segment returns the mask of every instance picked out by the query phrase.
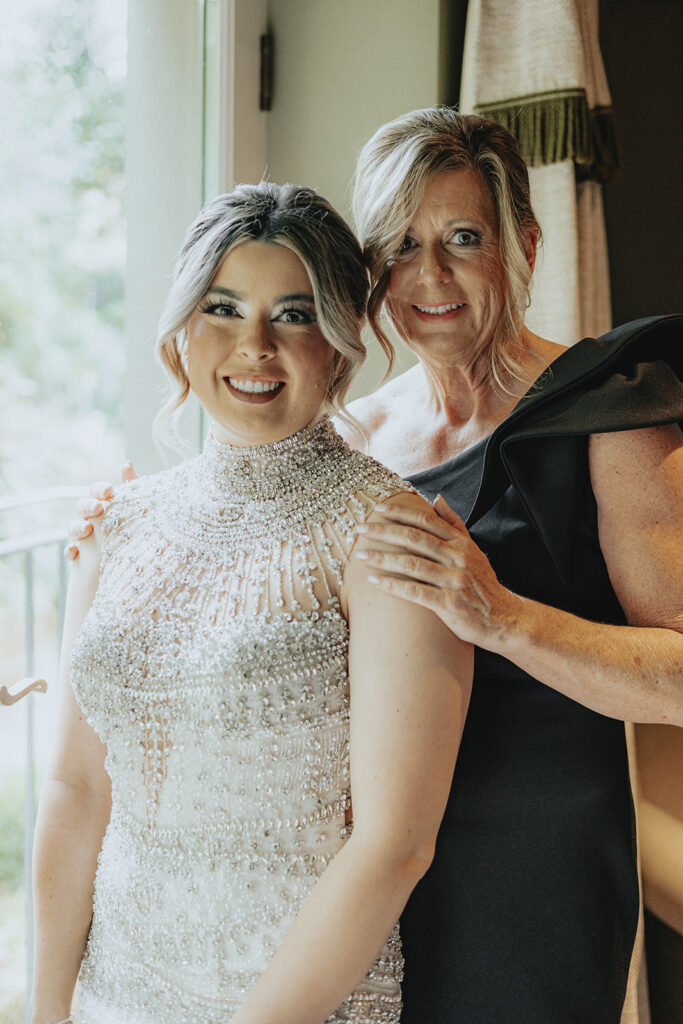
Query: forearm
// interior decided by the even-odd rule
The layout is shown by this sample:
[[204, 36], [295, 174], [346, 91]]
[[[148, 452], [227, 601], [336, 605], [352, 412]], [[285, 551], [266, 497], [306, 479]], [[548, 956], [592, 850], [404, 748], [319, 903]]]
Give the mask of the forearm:
[[612, 625], [591, 622], [555, 608], [524, 598], [518, 598], [510, 621], [488, 648], [511, 661], [537, 679], [574, 700], [606, 716], [637, 722], [665, 723], [683, 725], [683, 635], [671, 629]]
[[378, 846], [363, 843], [354, 835], [322, 875], [298, 915], [275, 957], [233, 1020], [234, 1024], [320, 1024], [341, 1004], [367, 972], [398, 919], [413, 888], [426, 867], [424, 860], [393, 857]]
[[42, 791], [34, 847], [35, 951], [34, 983], [31, 1003], [33, 1024], [62, 1020], [68, 1015], [92, 916], [93, 887], [98, 855], [110, 812], [109, 798], [70, 784], [54, 776], [46, 779]]

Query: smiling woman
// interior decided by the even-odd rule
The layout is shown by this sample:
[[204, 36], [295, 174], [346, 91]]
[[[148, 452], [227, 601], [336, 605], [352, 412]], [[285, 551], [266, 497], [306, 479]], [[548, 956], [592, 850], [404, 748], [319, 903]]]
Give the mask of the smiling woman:
[[[230, 379], [264, 377], [283, 383], [260, 426], [248, 418], [248, 403], [244, 403], [235, 425], [236, 437], [255, 439], [239, 430], [263, 430], [263, 441], [272, 440], [273, 430], [291, 422], [295, 403], [301, 401], [308, 372], [314, 372], [315, 390], [328, 412], [340, 409], [353, 379], [367, 355], [360, 337], [367, 287], [366, 269], [354, 236], [328, 203], [309, 189], [263, 183], [257, 188], [245, 184], [207, 204], [188, 234], [177, 265], [175, 278], [159, 323], [157, 355], [176, 385], [170, 400], [157, 418], [157, 427], [185, 401], [191, 387], [188, 371], [194, 373], [197, 354], [209, 347], [215, 360], [211, 402], [237, 397], [239, 387], [230, 384]], [[302, 375], [289, 376], [293, 357], [311, 361]], [[329, 238], [335, 238], [335, 260], [330, 260]], [[393, 350], [388, 342], [383, 343], [390, 360]], [[232, 401], [233, 415], [238, 416], [239, 405]], [[198, 383], [206, 395], [207, 380]], [[301, 211], [290, 217], [290, 207]], [[308, 399], [304, 415], [312, 409]], [[232, 258], [239, 247], [239, 258]]]
[[451, 793], [431, 870], [414, 892], [400, 923], [405, 953], [404, 1024], [443, 1021], [522, 1021], [526, 1024], [616, 1024], [637, 1019], [629, 976], [637, 976], [638, 881], [624, 721], [683, 723], [681, 517], [682, 455], [681, 318], [648, 318], [566, 349], [531, 332], [523, 321], [539, 229], [530, 202], [528, 175], [516, 142], [498, 123], [442, 107], [413, 111], [378, 129], [360, 154], [354, 214], [372, 271], [371, 319], [385, 306], [420, 364], [350, 408], [368, 430], [371, 454], [409, 478], [436, 505], [429, 515], [400, 514], [364, 533], [369, 543], [401, 545], [400, 553], [363, 549], [379, 588], [433, 610], [457, 635], [477, 645], [472, 697]]
[[158, 350], [177, 387], [176, 405], [193, 389], [214, 423], [204, 451], [173, 469], [117, 488], [93, 543], [75, 564], [65, 621], [63, 706], [54, 761], [42, 793], [36, 844], [37, 937], [33, 1024], [67, 1019], [79, 969], [84, 1024], [184, 1024], [208, 1020], [220, 1024], [332, 1024], [399, 1024], [403, 962], [396, 921], [412, 890], [431, 862], [464, 722], [472, 676], [472, 650], [430, 613], [380, 593], [353, 552], [363, 548], [360, 526], [375, 519], [377, 502], [426, 513], [428, 505], [391, 471], [345, 444], [326, 414], [344, 395], [365, 354], [359, 331], [369, 282], [360, 249], [350, 230], [326, 202], [309, 189], [265, 184], [241, 187], [209, 203], [189, 230], [160, 328]]
[[187, 324], [187, 373], [191, 387], [214, 422], [215, 438], [229, 444], [270, 442], [295, 432], [301, 424], [314, 422], [328, 395], [335, 352], [318, 327], [309, 278], [301, 259], [292, 250], [273, 243], [247, 242], [233, 249], [222, 262], [208, 292]]

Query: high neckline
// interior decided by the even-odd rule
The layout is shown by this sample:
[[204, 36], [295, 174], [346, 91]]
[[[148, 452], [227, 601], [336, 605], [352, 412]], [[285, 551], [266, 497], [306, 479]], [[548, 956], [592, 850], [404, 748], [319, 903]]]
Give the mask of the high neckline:
[[267, 500], [302, 491], [319, 475], [313, 472], [316, 467], [319, 471], [321, 461], [334, 457], [345, 444], [332, 424], [328, 415], [309, 425], [291, 435], [271, 443], [241, 447], [220, 442], [211, 433], [207, 438], [200, 461], [208, 482], [221, 493], [257, 500]]

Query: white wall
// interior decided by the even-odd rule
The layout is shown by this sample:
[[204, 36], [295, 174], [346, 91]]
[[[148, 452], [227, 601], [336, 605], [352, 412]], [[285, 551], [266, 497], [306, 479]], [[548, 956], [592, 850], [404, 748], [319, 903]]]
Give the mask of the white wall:
[[[345, 217], [349, 215], [350, 194], [348, 185], [360, 147], [382, 123], [412, 109], [432, 105], [440, 100], [440, 0], [269, 0], [269, 18], [274, 37], [275, 60], [273, 106], [269, 116], [267, 139], [268, 172], [272, 181], [301, 183], [317, 188]], [[380, 380], [386, 365], [378, 346], [371, 342], [368, 363], [352, 394], [366, 392]], [[399, 368], [410, 366], [413, 358], [404, 354]]]
[[269, 116], [267, 151], [269, 174], [273, 180], [300, 183], [318, 188], [342, 213], [348, 212], [347, 187], [359, 149], [379, 125], [404, 112], [437, 102], [439, 85], [439, 0], [269, 0], [269, 18], [274, 36], [275, 60], [273, 106]]

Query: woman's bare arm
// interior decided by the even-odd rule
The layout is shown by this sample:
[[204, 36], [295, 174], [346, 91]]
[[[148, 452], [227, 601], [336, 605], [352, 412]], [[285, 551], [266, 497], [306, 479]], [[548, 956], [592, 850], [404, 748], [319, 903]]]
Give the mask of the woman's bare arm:
[[589, 449], [591, 477], [599, 513], [599, 537], [610, 579], [630, 625], [598, 624], [510, 592], [499, 583], [485, 556], [469, 536], [463, 523], [441, 499], [432, 511], [394, 515], [392, 525], [370, 528], [369, 538], [402, 547], [399, 555], [378, 553], [369, 559], [382, 590], [432, 609], [458, 635], [507, 658], [540, 681], [601, 714], [630, 721], [683, 724], [683, 447], [680, 430], [675, 425], [592, 436]]
[[525, 659], [548, 678], [555, 678], [555, 688], [607, 715], [637, 722], [660, 722], [683, 725], [683, 446], [679, 429], [675, 426], [644, 429], [590, 437], [589, 454], [592, 487], [597, 501], [600, 545], [614, 590], [628, 620], [628, 627], [591, 623], [530, 602], [521, 634], [515, 645], [519, 659]]
[[110, 781], [104, 767], [105, 748], [86, 720], [74, 696], [69, 679], [69, 667], [73, 642], [98, 588], [99, 544], [97, 540], [89, 544], [72, 570], [67, 600], [60, 674], [60, 704], [55, 746], [42, 788], [34, 843], [35, 941], [34, 985], [31, 1001], [31, 1018], [34, 1024], [63, 1020], [68, 1016], [92, 915], [93, 884], [102, 837], [110, 816]]
[[[362, 561], [353, 559], [346, 573], [344, 595], [347, 600], [350, 628], [351, 734], [351, 772], [354, 818], [353, 834], [318, 881], [273, 960], [233, 1020], [233, 1024], [320, 1024], [346, 997], [369, 969], [390, 933], [417, 881], [428, 868], [447, 798], [469, 698], [472, 673], [472, 648], [458, 640], [432, 613], [378, 592], [369, 582]], [[412, 494], [392, 498], [388, 504], [418, 505], [425, 504]]]

